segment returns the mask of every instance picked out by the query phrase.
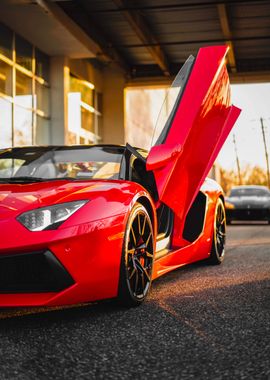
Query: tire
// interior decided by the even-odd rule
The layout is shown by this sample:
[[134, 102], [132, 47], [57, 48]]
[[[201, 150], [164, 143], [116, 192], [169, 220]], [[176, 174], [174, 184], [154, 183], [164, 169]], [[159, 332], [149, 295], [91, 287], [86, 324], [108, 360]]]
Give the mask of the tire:
[[141, 204], [136, 203], [130, 213], [126, 228], [123, 244], [122, 255], [120, 269], [120, 275], [118, 293], [118, 301], [125, 306], [131, 307], [140, 305], [146, 298], [151, 286], [152, 278], [152, 273], [154, 257], [153, 230], [150, 218], [145, 208]]
[[213, 232], [212, 245], [209, 261], [212, 264], [217, 265], [221, 264], [224, 259], [225, 253], [226, 230], [226, 217], [224, 205], [221, 199], [219, 198], [216, 204], [214, 222], [214, 228]]

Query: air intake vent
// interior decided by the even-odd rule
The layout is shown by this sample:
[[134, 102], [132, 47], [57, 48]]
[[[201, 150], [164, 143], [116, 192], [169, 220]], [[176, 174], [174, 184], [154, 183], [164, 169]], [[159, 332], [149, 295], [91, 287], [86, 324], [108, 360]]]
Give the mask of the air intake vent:
[[74, 284], [74, 281], [70, 275], [54, 255], [48, 250], [47, 251], [26, 253], [5, 255], [0, 255], [0, 293], [25, 293], [48, 292], [58, 292]]

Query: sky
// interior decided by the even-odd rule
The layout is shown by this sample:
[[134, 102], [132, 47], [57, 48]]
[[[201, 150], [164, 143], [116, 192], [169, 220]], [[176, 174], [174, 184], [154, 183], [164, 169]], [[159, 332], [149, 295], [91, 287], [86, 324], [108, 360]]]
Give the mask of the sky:
[[253, 165], [258, 165], [266, 169], [265, 149], [264, 148], [260, 118], [262, 117], [264, 122], [266, 142], [267, 143], [268, 155], [270, 155], [270, 83], [263, 83], [261, 84], [252, 84], [232, 85], [232, 98], [233, 104], [242, 109], [241, 114], [219, 155], [218, 162], [221, 166], [227, 169], [236, 169], [236, 158], [233, 141], [233, 134], [235, 134], [236, 144], [241, 168], [248, 164]]

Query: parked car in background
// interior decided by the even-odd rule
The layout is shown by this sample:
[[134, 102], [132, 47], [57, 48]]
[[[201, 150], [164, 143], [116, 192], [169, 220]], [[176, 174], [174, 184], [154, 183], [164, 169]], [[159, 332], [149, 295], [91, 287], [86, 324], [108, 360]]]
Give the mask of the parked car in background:
[[226, 200], [225, 205], [226, 209], [227, 223], [229, 223], [233, 220], [266, 220], [270, 225], [270, 191], [267, 187], [263, 186], [245, 185], [247, 186], [237, 186], [232, 188], [230, 193]]

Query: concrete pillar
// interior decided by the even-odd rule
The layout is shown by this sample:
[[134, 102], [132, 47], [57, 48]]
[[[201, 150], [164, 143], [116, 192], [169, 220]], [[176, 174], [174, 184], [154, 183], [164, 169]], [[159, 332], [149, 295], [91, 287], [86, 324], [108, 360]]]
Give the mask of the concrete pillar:
[[69, 66], [68, 57], [51, 57], [50, 64], [50, 77], [51, 93], [50, 100], [51, 122], [51, 136], [50, 140], [51, 144], [56, 144], [63, 145], [67, 143], [68, 127], [68, 118], [67, 99], [67, 95], [69, 88]]
[[103, 82], [103, 118], [101, 135], [102, 139], [102, 143], [124, 144], [125, 140], [124, 121], [124, 94], [125, 78], [122, 71], [119, 69], [111, 67], [104, 69]]

